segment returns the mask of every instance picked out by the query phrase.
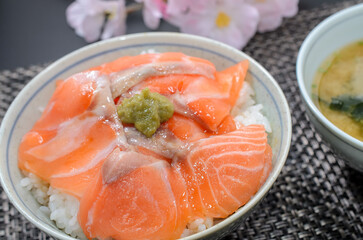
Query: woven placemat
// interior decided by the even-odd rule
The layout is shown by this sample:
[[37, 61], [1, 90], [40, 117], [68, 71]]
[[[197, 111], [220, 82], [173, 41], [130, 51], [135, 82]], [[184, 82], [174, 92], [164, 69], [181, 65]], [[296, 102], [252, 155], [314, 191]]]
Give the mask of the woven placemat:
[[[308, 33], [322, 20], [341, 9], [363, 1], [353, 0], [331, 5], [325, 5], [309, 11], [300, 11], [298, 15], [291, 19], [286, 19], [281, 27], [274, 32], [256, 35], [246, 47], [244, 51], [262, 64], [277, 80], [284, 92], [289, 102], [292, 115], [293, 130], [291, 150], [285, 165], [279, 177], [263, 201], [250, 217], [237, 230], [223, 239], [363, 239], [363, 174], [357, 172], [346, 166], [342, 159], [335, 155], [312, 126], [307, 117], [302, 103], [297, 84], [295, 70], [296, 59], [300, 45]], [[0, 239], [53, 239], [25, 219], [10, 203], [5, 193], [1, 190], [0, 216]], [[18, 68], [13, 71], [0, 71], [0, 122], [3, 117], [10, 103], [24, 86], [28, 82], [46, 66], [46, 64], [24, 68]]]

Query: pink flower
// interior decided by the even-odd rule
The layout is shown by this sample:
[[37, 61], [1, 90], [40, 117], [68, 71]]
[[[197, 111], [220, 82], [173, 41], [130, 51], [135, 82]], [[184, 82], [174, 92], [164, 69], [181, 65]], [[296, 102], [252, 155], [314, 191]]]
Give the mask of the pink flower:
[[245, 0], [254, 6], [258, 9], [260, 16], [260, 21], [258, 25], [258, 31], [261, 32], [271, 31], [274, 30], [281, 25], [283, 17], [293, 17], [298, 11], [298, 4], [299, 0]]
[[124, 0], [111, 1], [91, 0], [77, 0], [68, 6], [66, 12], [67, 22], [71, 27], [75, 29], [77, 35], [81, 36], [88, 42], [92, 42], [100, 39], [104, 39], [124, 34], [126, 30], [125, 18], [126, 18], [125, 4]]
[[143, 16], [144, 22], [147, 27], [151, 29], [156, 29], [158, 28], [160, 23], [160, 19], [165, 15], [166, 15], [166, 7], [167, 7], [166, 3], [162, 0], [135, 0], [138, 2], [142, 2], [144, 3], [143, 12]]
[[178, 22], [179, 16], [184, 13], [193, 2], [193, 0], [136, 0], [136, 2], [144, 2], [143, 15], [144, 22], [147, 27], [151, 29], [158, 29], [161, 19], [164, 19], [174, 24]]
[[208, 1], [202, 0], [195, 0], [194, 3], [199, 7], [195, 8], [191, 7], [186, 15], [179, 20], [181, 20], [178, 25], [182, 32], [204, 36], [223, 42], [239, 49], [245, 46], [249, 40], [255, 33], [259, 19], [259, 15], [256, 8], [246, 3], [242, 0], [238, 1], [234, 0], [212, 0]]

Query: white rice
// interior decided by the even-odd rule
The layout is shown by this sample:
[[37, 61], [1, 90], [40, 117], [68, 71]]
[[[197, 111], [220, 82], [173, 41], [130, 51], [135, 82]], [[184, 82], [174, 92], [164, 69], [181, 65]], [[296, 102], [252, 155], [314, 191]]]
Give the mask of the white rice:
[[[77, 218], [79, 207], [79, 201], [74, 197], [51, 187], [35, 175], [31, 173], [24, 172], [25, 177], [20, 182], [21, 186], [30, 191], [41, 206], [40, 206], [39, 210], [48, 216], [52, 220], [54, 221], [58, 228], [62, 229], [66, 233], [73, 237], [81, 239], [87, 239], [78, 223]], [[253, 98], [255, 94], [254, 91], [248, 82], [245, 82], [243, 87], [240, 93], [240, 97], [232, 111], [232, 115], [238, 125], [263, 124], [267, 132], [271, 132], [271, 127], [266, 117], [261, 112], [262, 108], [263, 108], [261, 104], [255, 104]], [[189, 223], [181, 236], [184, 237], [200, 232], [209, 228], [216, 224], [218, 220], [211, 218], [198, 218]]]
[[87, 239], [82, 230], [78, 222], [77, 217], [78, 212], [79, 208], [79, 201], [75, 197], [71, 196], [51, 187], [47, 183], [43, 181], [35, 175], [31, 173], [23, 172], [26, 177], [21, 180], [20, 185], [30, 191], [41, 206], [40, 205], [39, 210], [55, 222], [56, 226], [61, 229], [66, 233], [73, 237], [81, 239]]
[[213, 218], [209, 217], [205, 218], [206, 219], [201, 218], [195, 219], [195, 220], [187, 224], [187, 226], [183, 233], [182, 232], [181, 238], [184, 237], [190, 236], [191, 235], [205, 230], [213, 226]]
[[142, 54], [149, 54], [160, 53], [158, 52], [154, 49], [151, 48], [151, 49], [144, 50], [139, 53]]
[[268, 120], [262, 113], [263, 105], [261, 104], [256, 104], [254, 99], [255, 93], [249, 82], [244, 82], [243, 87], [240, 92], [239, 98], [231, 113], [235, 120], [237, 124], [241, 124], [246, 126], [253, 124], [263, 124], [267, 132], [271, 133], [271, 127]]

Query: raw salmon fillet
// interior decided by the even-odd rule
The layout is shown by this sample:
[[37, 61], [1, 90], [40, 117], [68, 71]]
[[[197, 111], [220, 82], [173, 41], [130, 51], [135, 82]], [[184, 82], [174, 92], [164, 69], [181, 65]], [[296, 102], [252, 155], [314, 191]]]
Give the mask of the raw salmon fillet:
[[[267, 142], [267, 135], [262, 125], [237, 126], [230, 113], [239, 97], [248, 68], [248, 61], [243, 61], [222, 71], [217, 71], [211, 62], [179, 53], [163, 53], [123, 57], [112, 62], [103, 64], [74, 75], [58, 84], [54, 93], [42, 115], [32, 128], [23, 138], [19, 148], [19, 168], [35, 174], [55, 188], [77, 197], [80, 201], [78, 220], [86, 236], [90, 239], [145, 239], [166, 240], [179, 238], [188, 224], [198, 218], [225, 218], [232, 214], [239, 208], [248, 202], [266, 180], [272, 167], [272, 151]], [[145, 88], [161, 94], [168, 98], [174, 105], [174, 114], [168, 121], [164, 122], [152, 137], [147, 138], [131, 124], [122, 124], [117, 115], [117, 106], [126, 98], [131, 97]]]
[[155, 157], [134, 152], [115, 151], [105, 162], [101, 176], [82, 199], [79, 220], [88, 238], [141, 239], [174, 239], [179, 237], [188, 222], [194, 219], [207, 217], [224, 218], [235, 212], [238, 208], [244, 205], [258, 190], [267, 177], [271, 167], [271, 150], [267, 142], [267, 135], [262, 125], [250, 125], [225, 134], [207, 137], [194, 142], [188, 155], [176, 160], [171, 164]]
[[193, 209], [193, 214], [200, 217], [205, 216], [216, 218], [225, 218], [234, 212], [240, 207], [244, 205], [257, 191], [266, 177], [265, 166], [271, 166], [271, 154], [266, 159], [266, 153], [270, 153], [270, 148], [267, 142], [267, 135], [262, 125], [249, 125], [228, 133], [214, 136], [196, 141], [189, 154], [183, 159], [176, 164], [177, 169], [181, 172], [185, 180], [187, 186], [189, 201]]
[[178, 238], [182, 233], [187, 223], [189, 216], [189, 211], [186, 190], [181, 176], [165, 161], [149, 156], [134, 152], [128, 152], [116, 150], [109, 156], [104, 165], [100, 176], [96, 179], [96, 183], [89, 189], [88, 194], [83, 197], [81, 202], [79, 214], [79, 222], [88, 238], [109, 239], [154, 239], [165, 240]]
[[248, 69], [248, 60], [243, 61], [218, 73], [213, 64], [206, 60], [188, 56], [181, 53], [164, 53], [162, 54], [147, 54], [130, 57], [124, 57], [109, 63], [107, 63], [92, 69], [111, 75], [111, 90], [114, 98], [125, 95], [127, 91], [132, 95], [136, 92], [147, 87], [151, 90], [168, 96], [175, 106], [175, 111], [189, 118], [193, 118], [210, 131], [216, 131], [221, 122], [228, 116], [237, 99]]
[[97, 72], [79, 73], [60, 83], [44, 111], [41, 117], [30, 131], [23, 137], [19, 149], [19, 159], [18, 164], [20, 169], [33, 173], [54, 187], [79, 198], [83, 195], [85, 189], [93, 177], [99, 170], [105, 158], [117, 146], [119, 138], [116, 129], [122, 125], [115, 118], [116, 110], [115, 105], [111, 102], [106, 102], [106, 96], [110, 94], [109, 87], [107, 90], [107, 81], [101, 78]]

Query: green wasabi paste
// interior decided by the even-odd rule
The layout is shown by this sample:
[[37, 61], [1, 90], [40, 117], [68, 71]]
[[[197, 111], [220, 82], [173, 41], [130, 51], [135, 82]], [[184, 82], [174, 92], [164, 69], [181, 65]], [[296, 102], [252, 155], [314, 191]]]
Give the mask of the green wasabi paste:
[[151, 137], [156, 131], [160, 126], [161, 123], [166, 121], [171, 118], [174, 112], [174, 106], [166, 97], [154, 92], [150, 92], [149, 88], [144, 88], [140, 94], [136, 94], [128, 99], [124, 99], [121, 105], [118, 106], [117, 112], [119, 117], [123, 123], [133, 123], [136, 129], [142, 133], [147, 137]]

